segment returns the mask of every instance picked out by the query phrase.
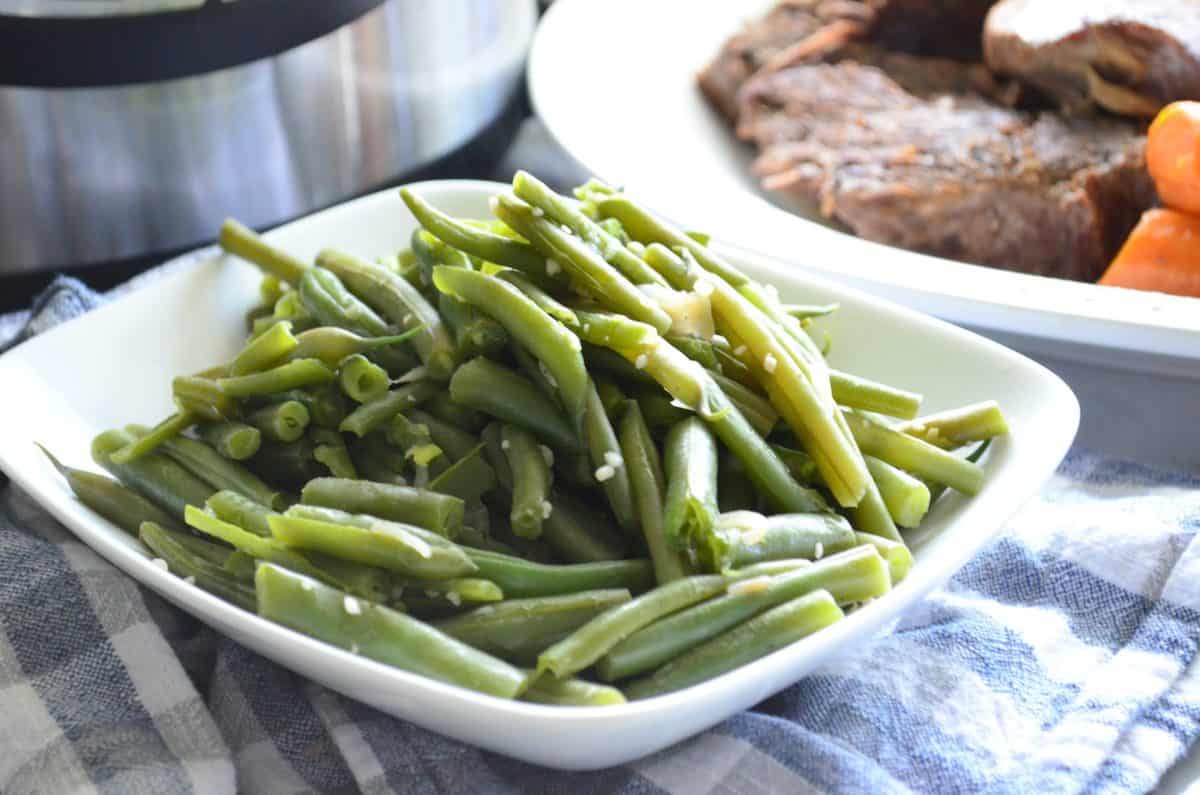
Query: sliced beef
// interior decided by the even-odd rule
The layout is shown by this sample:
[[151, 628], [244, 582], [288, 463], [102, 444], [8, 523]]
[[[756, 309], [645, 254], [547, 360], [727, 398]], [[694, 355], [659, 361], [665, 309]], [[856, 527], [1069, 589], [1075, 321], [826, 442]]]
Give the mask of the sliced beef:
[[[871, 39], [886, 47], [914, 54], [941, 56], [962, 60], [980, 61], [982, 36], [986, 15], [996, 0], [868, 0], [877, 12]], [[1043, 0], [1043, 5], [1054, 3], [1062, 0]]]
[[1151, 117], [1164, 105], [1176, 99], [1200, 99], [1200, 0], [1003, 0], [992, 10], [986, 22], [984, 45], [987, 64], [1000, 73], [1017, 76], [1030, 82], [1059, 101], [1065, 109], [1075, 111], [1093, 104], [1123, 115]]
[[968, 66], [953, 67], [935, 59], [914, 59], [905, 74], [892, 74], [877, 66], [848, 61], [832, 64], [808, 64], [761, 75], [745, 85], [740, 95], [738, 133], [761, 147], [755, 167], [767, 187], [818, 203], [824, 213], [866, 239], [973, 263], [1084, 280], [1096, 279], [1140, 213], [1154, 198], [1144, 163], [1144, 139], [1129, 123], [1113, 120], [1063, 119], [1052, 114], [1034, 115], [1006, 108], [977, 91], [961, 89], [976, 80]]
[[716, 108], [731, 121], [736, 118], [737, 106], [736, 95], [742, 84], [767, 63], [820, 33], [813, 45], [819, 47], [818, 41], [835, 39], [839, 43], [848, 38], [865, 35], [873, 16], [873, 8], [857, 0], [782, 0], [769, 13], [748, 23], [742, 31], [729, 39], [715, 58], [698, 76], [700, 88]]

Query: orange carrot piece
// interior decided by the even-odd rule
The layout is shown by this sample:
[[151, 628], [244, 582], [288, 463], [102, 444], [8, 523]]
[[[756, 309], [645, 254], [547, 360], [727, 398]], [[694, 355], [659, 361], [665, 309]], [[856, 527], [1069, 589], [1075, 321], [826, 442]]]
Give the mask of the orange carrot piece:
[[1184, 296], [1200, 297], [1200, 216], [1169, 209], [1152, 209], [1145, 212], [1110, 266], [1100, 280], [1100, 284], [1167, 293]]
[[1180, 101], [1169, 104], [1157, 116], [1149, 129], [1146, 154], [1148, 169], [1155, 183], [1159, 196], [1165, 205], [1173, 209], [1200, 214], [1200, 102]]

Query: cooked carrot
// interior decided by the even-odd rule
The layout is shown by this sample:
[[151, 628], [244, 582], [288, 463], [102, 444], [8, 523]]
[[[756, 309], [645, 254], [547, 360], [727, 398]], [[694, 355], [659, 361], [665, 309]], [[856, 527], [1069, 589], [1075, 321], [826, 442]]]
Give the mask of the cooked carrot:
[[1145, 212], [1110, 266], [1100, 280], [1100, 284], [1167, 293], [1184, 296], [1200, 297], [1200, 216], [1169, 209], [1152, 209]]
[[1165, 107], [1150, 126], [1147, 145], [1147, 164], [1162, 202], [1173, 209], [1200, 214], [1200, 101], [1178, 101]]

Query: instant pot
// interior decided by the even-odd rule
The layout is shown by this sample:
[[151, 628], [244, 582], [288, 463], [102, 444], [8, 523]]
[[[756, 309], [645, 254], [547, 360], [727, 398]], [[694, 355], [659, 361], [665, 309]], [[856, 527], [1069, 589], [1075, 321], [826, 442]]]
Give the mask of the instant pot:
[[497, 136], [496, 126], [520, 93], [524, 59], [538, 13], [533, 0], [0, 0], [0, 276], [69, 269], [178, 251], [212, 239], [222, 219], [231, 215], [252, 226], [272, 225], [411, 176], [472, 144]]

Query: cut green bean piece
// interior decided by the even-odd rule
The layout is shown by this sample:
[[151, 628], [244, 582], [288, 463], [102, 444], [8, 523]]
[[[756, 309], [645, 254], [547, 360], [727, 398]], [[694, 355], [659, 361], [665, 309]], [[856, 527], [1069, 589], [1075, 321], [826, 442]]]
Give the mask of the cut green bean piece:
[[259, 565], [255, 579], [259, 615], [315, 638], [371, 659], [432, 678], [502, 698], [514, 698], [524, 689], [528, 676], [521, 670], [472, 648], [407, 615], [383, 606], [362, 603], [349, 594], [269, 564]]
[[502, 601], [505, 596], [499, 586], [489, 580], [475, 577], [457, 577], [439, 580], [422, 580], [402, 579], [400, 584], [406, 593], [410, 590], [430, 599], [445, 599], [451, 606], [458, 607], [466, 604], [495, 603]]
[[349, 291], [338, 276], [323, 267], [308, 268], [301, 278], [298, 288], [299, 297], [304, 306], [323, 326], [340, 328], [367, 337], [380, 337], [389, 333], [387, 323], [372, 309]]
[[[856, 537], [860, 545], [874, 547], [887, 563], [890, 571], [891, 581], [893, 585], [900, 583], [907, 575], [914, 561], [911, 551], [903, 542], [883, 538], [873, 534], [857, 532]], [[863, 598], [855, 601], [865, 601]]]
[[[169, 571], [210, 593], [247, 610], [253, 611], [256, 605], [254, 589], [226, 571], [220, 564], [207, 557], [195, 554], [192, 547], [184, 543], [185, 535], [148, 519], [141, 525], [137, 533], [140, 540], [161, 560], [165, 562]], [[195, 544], [197, 539], [188, 539]], [[209, 545], [216, 549], [216, 545]]]
[[472, 502], [480, 499], [495, 488], [497, 481], [494, 471], [486, 462], [483, 455], [484, 445], [481, 443], [461, 457], [429, 483], [429, 490], [458, 497], [466, 502]]
[[279, 442], [293, 442], [300, 438], [308, 427], [311, 417], [306, 405], [294, 399], [257, 408], [246, 417], [247, 421], [261, 433], [268, 440]]
[[882, 498], [894, 522], [900, 527], [915, 528], [927, 512], [930, 505], [930, 492], [928, 486], [922, 481], [895, 467], [872, 456], [865, 457], [868, 468], [878, 487]]
[[619, 527], [629, 534], [640, 534], [640, 528], [627, 468], [622, 455], [616, 433], [608, 416], [595, 385], [591, 383], [589, 387], [583, 425], [584, 436], [594, 471], [594, 477], [599, 482]]
[[281, 250], [269, 244], [251, 229], [232, 219], [226, 219], [221, 226], [218, 241], [221, 247], [227, 252], [242, 258], [259, 267], [265, 272], [296, 286], [307, 267], [304, 263]]
[[506, 600], [495, 604], [483, 606], [461, 615], [435, 622], [438, 629], [474, 647], [518, 665], [533, 665], [540, 653], [598, 615], [631, 599], [630, 591], [623, 589], [584, 591], [555, 596]]
[[839, 405], [905, 419], [916, 417], [922, 400], [921, 395], [835, 370], [830, 370], [829, 375], [830, 385], [834, 399]]
[[119, 464], [125, 464], [157, 448], [165, 441], [178, 435], [197, 422], [197, 417], [189, 411], [182, 411], [172, 415], [136, 438], [133, 442], [113, 453], [112, 458], [113, 462]]
[[984, 471], [977, 465], [914, 437], [891, 429], [859, 413], [846, 411], [845, 416], [856, 441], [865, 454], [874, 456], [923, 480], [944, 484], [972, 497], [983, 487]]
[[634, 593], [641, 593], [654, 586], [654, 572], [649, 560], [641, 559], [558, 565], [543, 564], [502, 553], [469, 548], [465, 551], [479, 569], [478, 575], [498, 584], [509, 599], [554, 596], [593, 590], [624, 589]]
[[626, 699], [619, 689], [611, 686], [598, 684], [576, 678], [558, 679], [552, 676], [536, 676], [533, 681], [521, 695], [520, 700], [535, 703], [559, 706], [574, 706], [593, 707], [612, 706], [626, 703]]
[[872, 547], [859, 547], [775, 576], [759, 576], [743, 579], [729, 585], [726, 593], [663, 618], [631, 635], [611, 649], [597, 664], [597, 672], [604, 681], [615, 681], [651, 671], [704, 642], [775, 606], [817, 590], [826, 590], [841, 606], [861, 602], [884, 595], [892, 586], [888, 565]]
[[318, 359], [298, 359], [271, 369], [251, 374], [216, 379], [217, 386], [225, 394], [233, 398], [244, 398], [259, 395], [281, 392], [306, 386], [323, 384], [333, 381], [335, 376], [334, 372]]
[[360, 354], [354, 354], [342, 360], [338, 368], [338, 378], [340, 386], [350, 398], [359, 403], [367, 403], [380, 398], [387, 393], [391, 383], [388, 373], [381, 367]]
[[679, 579], [688, 573], [688, 568], [679, 550], [668, 541], [663, 526], [663, 506], [666, 483], [658, 450], [636, 402], [628, 401], [620, 413], [619, 441], [624, 464], [628, 474], [644, 537], [654, 566], [656, 582], [661, 585]]
[[306, 484], [302, 493], [302, 503], [338, 509], [354, 514], [365, 514], [421, 527], [451, 538], [462, 528], [465, 506], [463, 499], [431, 491], [387, 484], [331, 478], [316, 478]]
[[778, 422], [779, 414], [766, 398], [735, 380], [717, 372], [710, 371], [709, 375], [714, 380], [724, 393], [743, 415], [759, 435], [765, 437], [769, 435]]
[[94, 473], [65, 466], [43, 446], [38, 444], [39, 448], [67, 483], [79, 501], [133, 536], [137, 535], [142, 522], [150, 521], [166, 527], [177, 525], [177, 520], [156, 505], [112, 478]]
[[229, 490], [221, 490], [209, 497], [204, 504], [218, 518], [260, 536], [267, 537], [271, 535], [268, 518], [276, 513], [269, 508], [235, 491]]
[[[287, 497], [240, 464], [222, 456], [204, 442], [186, 437], [176, 437], [163, 443], [163, 452], [201, 479], [212, 485], [214, 489], [231, 489], [268, 507], [280, 509], [286, 506]], [[141, 431], [137, 426], [130, 426], [135, 434]]]
[[121, 483], [144, 497], [177, 518], [183, 518], [185, 506], [202, 504], [216, 490], [161, 452], [152, 452], [124, 464], [117, 464], [111, 460], [112, 453], [133, 441], [137, 437], [125, 431], [113, 429], [103, 432], [92, 440], [91, 453], [94, 462], [115, 476]]
[[240, 422], [224, 421], [225, 422], [203, 423], [197, 429], [198, 435], [224, 457], [239, 461], [252, 457], [258, 450], [261, 445], [262, 434], [258, 429]]
[[552, 402], [531, 382], [510, 370], [487, 359], [480, 357], [461, 365], [450, 380], [450, 395], [454, 402], [524, 428], [552, 446], [567, 451], [578, 451], [580, 447], [578, 439], [571, 425]]
[[307, 557], [274, 538], [260, 536], [206, 513], [195, 505], [188, 505], [184, 515], [187, 525], [205, 534], [218, 539], [256, 559], [276, 563], [288, 569], [315, 577], [325, 582], [332, 582], [330, 575], [317, 568]]
[[1008, 424], [996, 401], [985, 401], [921, 417], [896, 426], [895, 430], [915, 437], [944, 450], [952, 450], [970, 443], [1008, 434]]
[[261, 371], [270, 368], [285, 359], [296, 347], [298, 343], [291, 330], [293, 325], [287, 320], [277, 322], [266, 331], [256, 337], [243, 348], [230, 364], [228, 375], [239, 376]]
[[211, 378], [194, 376], [177, 376], [172, 381], [172, 389], [173, 397], [182, 414], [191, 414], [209, 421], [220, 421], [236, 417], [238, 412], [231, 397], [222, 390], [217, 381]]
[[686, 577], [656, 588], [628, 602], [601, 614], [539, 655], [537, 669], [539, 674], [549, 672], [561, 680], [593, 664], [618, 643], [636, 631], [662, 617], [718, 594], [726, 586], [725, 578], [715, 575]]
[[417, 409], [406, 413], [412, 422], [422, 424], [428, 428], [432, 441], [445, 451], [450, 458], [456, 461], [461, 459], [472, 453], [479, 443], [479, 439], [472, 433], [433, 415], [427, 411]]
[[401, 412], [413, 408], [434, 398], [439, 394], [439, 388], [432, 381], [419, 381], [411, 383], [404, 384], [367, 403], [363, 403], [343, 419], [337, 428], [344, 432], [352, 433], [361, 438], [385, 425]]
[[542, 536], [542, 523], [551, 514], [550, 490], [552, 479], [550, 465], [532, 434], [513, 425], [506, 424], [501, 426], [501, 447], [508, 462], [513, 481], [510, 520], [513, 531], [518, 537], [532, 539]]
[[713, 678], [766, 656], [835, 623], [843, 617], [843, 613], [833, 598], [825, 591], [816, 591], [773, 608], [677, 657], [647, 677], [630, 683], [625, 692], [630, 699], [638, 700], [680, 690]]
[[381, 365], [395, 362], [410, 366], [416, 362], [407, 353], [397, 347], [408, 341], [418, 332], [416, 328], [402, 334], [370, 337], [361, 336], [349, 330], [327, 326], [307, 330], [297, 335], [297, 346], [290, 355], [288, 359], [314, 358], [335, 369], [348, 357], [359, 355], [378, 358]]
[[[977, 463], [990, 446], [992, 440], [988, 439], [979, 444], [972, 452], [965, 456], [965, 460], [971, 463]], [[935, 484], [930, 486], [930, 497], [931, 505], [935, 503], [944, 494], [948, 487], [943, 484]]]
[[699, 550], [713, 543], [713, 534], [719, 511], [717, 496], [718, 463], [716, 441], [700, 418], [691, 417], [676, 425], [667, 435], [664, 454], [667, 489], [663, 509], [663, 531], [669, 543], [682, 547], [687, 546]]

